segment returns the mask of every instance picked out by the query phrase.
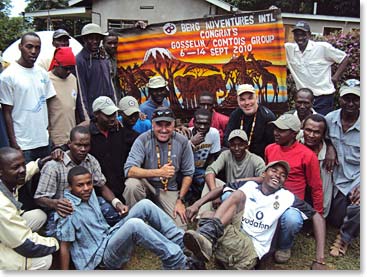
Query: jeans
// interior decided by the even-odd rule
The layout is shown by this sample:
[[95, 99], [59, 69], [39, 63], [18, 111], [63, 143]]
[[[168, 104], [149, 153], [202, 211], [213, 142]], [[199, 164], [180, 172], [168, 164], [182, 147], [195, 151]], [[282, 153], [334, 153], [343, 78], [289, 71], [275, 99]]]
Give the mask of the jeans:
[[161, 209], [148, 199], [143, 199], [134, 205], [126, 217], [114, 226], [113, 232], [108, 242], [104, 252], [103, 261], [104, 265], [109, 269], [120, 269], [122, 265], [128, 262], [135, 245], [139, 245], [153, 252], [160, 258], [163, 264], [163, 269], [184, 269], [186, 264], [186, 257], [183, 252], [183, 237], [184, 231], [176, 226], [173, 220]]
[[330, 95], [326, 95], [316, 96], [314, 102], [313, 107], [316, 112], [325, 116], [325, 115], [334, 110], [334, 94], [328, 94]]
[[303, 225], [303, 219], [301, 214], [300, 211], [294, 208], [290, 207], [283, 213], [279, 220], [280, 220], [280, 229], [278, 241], [278, 248], [281, 250], [286, 250], [291, 248], [293, 244], [295, 236], [299, 232]]

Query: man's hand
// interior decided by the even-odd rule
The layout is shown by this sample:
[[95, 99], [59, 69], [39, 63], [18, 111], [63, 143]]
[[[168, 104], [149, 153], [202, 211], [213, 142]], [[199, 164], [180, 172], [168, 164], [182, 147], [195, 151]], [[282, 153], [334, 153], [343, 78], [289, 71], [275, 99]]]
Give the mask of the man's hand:
[[194, 204], [190, 206], [186, 209], [186, 218], [191, 222], [193, 222], [195, 220], [197, 213], [198, 215], [199, 207]]
[[126, 216], [128, 214], [129, 208], [129, 207], [120, 202], [116, 204], [116, 208], [115, 208], [117, 212], [121, 215], [119, 216]]
[[185, 136], [189, 139], [190, 139], [192, 135], [191, 130], [183, 125], [180, 126], [175, 128], [175, 131]]
[[218, 208], [221, 204], [222, 202], [220, 198], [220, 197], [217, 198], [212, 201], [212, 206], [214, 209], [218, 209]]
[[187, 223], [186, 211], [184, 203], [179, 199], [177, 199], [173, 214], [174, 218], [176, 218], [177, 214], [180, 216], [181, 220], [183, 223]]
[[170, 178], [174, 176], [175, 172], [175, 167], [173, 166], [171, 160], [170, 162], [164, 165], [160, 168], [160, 177], [166, 178]]
[[65, 217], [71, 214], [72, 214], [73, 210], [72, 204], [71, 203], [68, 199], [64, 198], [60, 199], [56, 199], [55, 205], [55, 209], [56, 211], [60, 216]]
[[198, 132], [193, 136], [192, 136], [190, 140], [192, 144], [196, 146], [197, 145], [202, 144], [200, 143], [204, 142], [205, 136], [203, 133]]
[[147, 115], [145, 113], [139, 112], [139, 116], [140, 120], [145, 121], [143, 120], [147, 119]]
[[337, 165], [339, 164], [337, 158], [337, 154], [335, 149], [333, 145], [329, 144], [327, 147], [325, 158], [323, 165], [323, 166], [329, 173], [333, 172], [333, 168]]
[[9, 140], [10, 147], [15, 148], [13, 149], [21, 150], [20, 146], [18, 145], [15, 138], [13, 139], [15, 140]]
[[58, 148], [57, 148], [51, 152], [51, 158], [54, 160], [58, 161], [62, 161], [64, 156], [64, 153], [62, 149]]
[[355, 205], [360, 205], [360, 185], [358, 185], [354, 188], [353, 188], [351, 192], [349, 197], [352, 204]]

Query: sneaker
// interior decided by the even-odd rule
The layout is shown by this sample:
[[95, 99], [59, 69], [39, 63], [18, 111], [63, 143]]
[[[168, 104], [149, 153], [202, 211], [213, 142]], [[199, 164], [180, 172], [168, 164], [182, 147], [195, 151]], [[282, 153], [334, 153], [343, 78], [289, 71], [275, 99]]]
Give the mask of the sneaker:
[[291, 256], [291, 249], [287, 249], [285, 250], [278, 250], [276, 251], [274, 256], [275, 260], [276, 263], [280, 263], [280, 264], [288, 262]]
[[212, 243], [205, 237], [198, 232], [197, 232], [193, 230], [189, 230], [185, 232], [183, 239], [185, 247], [186, 247], [193, 252], [196, 257], [201, 260], [207, 262], [209, 261], [212, 255]]

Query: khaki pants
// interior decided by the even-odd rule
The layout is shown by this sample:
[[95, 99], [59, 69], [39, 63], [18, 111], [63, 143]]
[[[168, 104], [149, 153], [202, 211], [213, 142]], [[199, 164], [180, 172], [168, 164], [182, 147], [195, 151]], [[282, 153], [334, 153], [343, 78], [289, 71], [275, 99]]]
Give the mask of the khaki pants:
[[41, 228], [45, 223], [47, 219], [47, 216], [45, 212], [44, 212], [40, 209], [35, 209], [33, 210], [27, 211], [22, 214], [22, 218], [25, 219], [27, 226], [30, 227], [33, 232], [36, 232], [41, 229]]
[[[199, 216], [203, 213], [209, 211], [215, 211], [215, 210], [212, 205], [212, 202], [208, 202], [200, 207], [198, 214]], [[207, 184], [205, 182], [201, 196], [202, 197], [206, 195], [209, 191], [209, 188]], [[225, 185], [225, 181], [224, 183], [222, 180], [215, 178], [216, 187], [220, 187], [224, 185]]]
[[177, 199], [179, 191], [164, 191], [163, 189], [159, 189], [159, 196], [156, 195], [156, 188], [151, 185], [145, 178], [141, 179], [132, 178], [128, 178], [125, 182], [125, 187], [123, 195], [127, 205], [131, 207], [139, 201], [147, 198], [152, 200], [155, 204], [163, 209], [175, 222], [176, 226], [177, 226], [186, 230], [188, 226], [184, 223], [183, 223], [180, 216], [178, 215], [173, 219], [173, 213]]

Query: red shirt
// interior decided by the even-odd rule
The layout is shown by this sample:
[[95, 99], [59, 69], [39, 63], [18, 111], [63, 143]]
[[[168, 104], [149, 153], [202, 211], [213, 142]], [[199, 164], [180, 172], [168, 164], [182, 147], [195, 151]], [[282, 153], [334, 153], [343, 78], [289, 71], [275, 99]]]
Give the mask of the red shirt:
[[[212, 114], [212, 118], [211, 127], [212, 127], [216, 128], [219, 132], [220, 138], [220, 142], [222, 146], [223, 144], [223, 139], [226, 126], [228, 124], [229, 118], [229, 117], [223, 114], [219, 113], [214, 110], [213, 110]], [[192, 118], [187, 126], [192, 127], [194, 126], [193, 121], [194, 119]]]
[[303, 200], [304, 200], [306, 185], [310, 186], [311, 190], [313, 205], [314, 209], [322, 215], [323, 213], [323, 196], [322, 181], [320, 175], [319, 161], [314, 152], [299, 142], [295, 142], [292, 146], [281, 146], [275, 143], [268, 145], [265, 149], [265, 157], [266, 163], [278, 160], [284, 160], [288, 162], [290, 166], [290, 172], [287, 180], [284, 185], [286, 189], [287, 189]]

